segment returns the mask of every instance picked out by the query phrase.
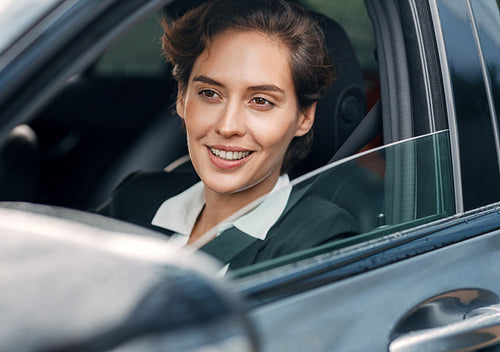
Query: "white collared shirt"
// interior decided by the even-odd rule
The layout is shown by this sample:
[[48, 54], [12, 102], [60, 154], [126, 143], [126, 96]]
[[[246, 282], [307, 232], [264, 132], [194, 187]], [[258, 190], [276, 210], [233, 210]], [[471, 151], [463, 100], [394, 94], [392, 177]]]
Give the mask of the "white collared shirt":
[[[168, 199], [160, 205], [152, 221], [153, 225], [170, 230], [174, 232], [170, 239], [174, 245], [181, 247], [186, 245], [193, 228], [199, 215], [205, 204], [204, 188], [204, 184], [200, 181], [178, 195]], [[264, 197], [266, 198], [253, 209], [247, 213], [235, 219], [219, 224], [217, 228], [217, 236], [232, 226], [253, 237], [261, 240], [265, 239], [269, 230], [280, 217], [286, 206], [291, 191], [291, 187], [289, 178], [287, 174], [280, 176], [276, 184], [272, 190], [273, 196]]]

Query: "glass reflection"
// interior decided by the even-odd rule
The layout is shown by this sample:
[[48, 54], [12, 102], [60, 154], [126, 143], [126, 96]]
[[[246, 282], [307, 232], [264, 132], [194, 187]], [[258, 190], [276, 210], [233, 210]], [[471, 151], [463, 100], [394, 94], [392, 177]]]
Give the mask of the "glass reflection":
[[[222, 228], [235, 227], [234, 231], [226, 231], [225, 239], [217, 238], [207, 243], [197, 243], [200, 249], [212, 255], [213, 243], [224, 244], [228, 260], [224, 263], [229, 270], [251, 267], [256, 264], [265, 268], [269, 262], [282, 263], [351, 245], [442, 218], [453, 214], [455, 210], [448, 131], [443, 131], [372, 150], [326, 166], [292, 181], [291, 186], [275, 191], [239, 212], [218, 227]], [[262, 204], [280, 204], [284, 194], [289, 201], [274, 226], [280, 229], [259, 236], [264, 239], [251, 245], [256, 247], [251, 259], [238, 257], [239, 239], [238, 235], [241, 231], [235, 221]], [[217, 233], [221, 229], [212, 229]]]
[[463, 188], [464, 209], [468, 210], [500, 200], [500, 190], [498, 186], [500, 179], [492, 122], [481, 68], [481, 64], [471, 25], [471, 21], [465, 0], [441, 0], [437, 1], [452, 83], [457, 120]]

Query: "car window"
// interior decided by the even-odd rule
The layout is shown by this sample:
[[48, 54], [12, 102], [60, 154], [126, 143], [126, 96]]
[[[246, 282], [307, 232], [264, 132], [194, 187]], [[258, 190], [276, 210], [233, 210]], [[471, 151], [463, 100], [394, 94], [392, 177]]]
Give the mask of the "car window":
[[[495, 1], [474, 2], [474, 6], [469, 9], [467, 1], [445, 0], [437, 1], [446, 52], [447, 62], [453, 91], [456, 114], [456, 121], [460, 158], [464, 209], [467, 210], [492, 203], [500, 200], [500, 189], [498, 185], [500, 181], [498, 151], [498, 137], [497, 122], [494, 115], [497, 110], [493, 107], [486, 77], [497, 87], [497, 69], [492, 62], [493, 57], [497, 58], [499, 50], [497, 35], [489, 33], [485, 26], [492, 24], [492, 28], [498, 29], [498, 8]], [[485, 57], [488, 73], [483, 71], [480, 46]], [[477, 27], [482, 46], [476, 39]], [[498, 100], [498, 94], [494, 99]]]
[[[92, 209], [98, 206], [111, 194], [112, 188], [132, 170], [145, 169], [161, 169], [170, 163], [170, 155], [164, 156], [174, 149], [177, 139], [185, 149], [185, 135], [176, 123], [180, 120], [168, 108], [177, 84], [164, 75], [169, 69], [161, 55], [159, 41], [161, 30], [159, 23], [160, 15], [156, 12], [118, 41], [87, 71], [70, 82], [64, 91], [33, 120], [32, 125], [40, 140], [41, 153], [40, 182], [35, 194], [37, 202], [66, 206], [79, 209]], [[454, 212], [453, 193], [449, 163], [448, 131], [373, 150], [325, 167], [308, 175], [293, 180], [292, 194], [307, 199], [316, 207], [316, 200], [334, 212], [348, 218], [348, 226], [336, 233], [336, 224], [321, 229], [323, 237], [315, 230], [301, 232], [315, 241], [300, 243], [291, 250], [273, 253], [269, 258], [306, 255], [380, 237], [389, 232], [438, 219]], [[310, 9], [327, 15], [339, 22], [351, 41], [361, 64], [366, 105], [369, 109], [379, 97], [378, 70], [374, 54], [375, 40], [364, 2], [360, 0], [347, 3], [342, 1], [326, 2], [308, 0], [303, 3]], [[348, 104], [340, 104], [332, 98], [326, 106], [326, 117], [339, 110], [345, 114], [335, 122], [323, 125], [328, 138], [339, 133], [339, 124], [348, 124], [351, 132], [359, 121], [350, 121], [350, 112], [360, 110]], [[338, 79], [345, 67], [334, 62]], [[328, 161], [334, 153], [329, 150]]]
[[495, 138], [495, 142], [498, 154], [500, 151], [500, 135], [499, 131], [500, 115], [500, 63], [497, 61], [500, 54], [500, 39], [497, 34], [500, 27], [500, 12], [498, 7], [498, 3], [491, 1], [484, 1], [482, 2], [472, 2], [471, 6], [475, 20], [474, 24], [477, 29], [478, 35], [478, 51], [482, 57], [484, 63], [483, 67], [483, 76], [487, 88], [488, 102], [492, 119], [492, 127]]
[[[452, 215], [455, 211], [448, 130], [378, 148], [324, 167], [292, 182], [291, 192], [286, 188], [269, 195], [265, 200], [282, 197], [284, 192], [290, 192], [289, 203], [281, 218], [290, 223], [282, 235], [287, 242], [300, 241], [294, 248], [303, 249], [292, 253], [281, 252], [282, 258], [274, 259], [270, 257], [267, 262], [260, 256], [258, 265], [234, 272], [238, 275], [244, 275], [328, 251], [367, 241], [392, 233]], [[353, 218], [357, 225], [356, 233], [346, 233], [344, 221], [345, 216]], [[308, 205], [299, 211], [300, 216], [287, 218], [287, 210], [292, 215], [294, 206], [300, 207], [301, 202]], [[238, 214], [250, 211], [244, 209]], [[314, 225], [308, 224], [308, 217]]]
[[[32, 200], [42, 203], [65, 206], [78, 209], [93, 209], [106, 201], [115, 186], [130, 173], [137, 170], [160, 170], [187, 153], [185, 137], [180, 120], [172, 109], [176, 94], [177, 85], [170, 75], [171, 68], [162, 56], [159, 42], [162, 32], [159, 22], [162, 15], [157, 11], [126, 33], [86, 70], [69, 81], [59, 95], [33, 117], [30, 123], [38, 138], [41, 156], [39, 179]], [[334, 92], [324, 99], [323, 108], [318, 110], [324, 117], [323, 131], [324, 139], [320, 138], [322, 130], [314, 136], [316, 140], [326, 144], [314, 151], [323, 158], [311, 158], [312, 162], [323, 165], [341, 145], [380, 96], [377, 67], [374, 52], [375, 42], [363, 0], [355, 0], [351, 6], [331, 7], [329, 2], [308, 4], [312, 10], [322, 13], [332, 10], [330, 17], [337, 16], [356, 50], [356, 56], [360, 57], [361, 66], [340, 48], [336, 36], [331, 40], [338, 53], [333, 63], [336, 70], [336, 81], [333, 87]], [[191, 6], [193, 1], [175, 1], [162, 10], [167, 16], [176, 10], [170, 10], [170, 5]], [[382, 142], [381, 133], [374, 141], [367, 140], [365, 144], [380, 146]], [[356, 23], [363, 23], [363, 29], [357, 28]], [[332, 118], [332, 112], [336, 114], [336, 119]]]

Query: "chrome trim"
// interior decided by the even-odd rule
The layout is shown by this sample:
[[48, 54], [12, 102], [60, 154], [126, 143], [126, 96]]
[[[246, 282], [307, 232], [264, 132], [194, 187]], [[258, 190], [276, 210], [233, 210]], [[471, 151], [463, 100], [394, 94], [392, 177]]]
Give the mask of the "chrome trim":
[[427, 63], [427, 58], [422, 35], [422, 30], [421, 28], [415, 0], [409, 0], [408, 3], [410, 5], [412, 17], [415, 25], [415, 30], [418, 43], [419, 47], [420, 59], [422, 68], [422, 72], [425, 86], [425, 90], [426, 96], [430, 130], [429, 132], [436, 132], [435, 117], [434, 119], [433, 101], [430, 82], [429, 71]]
[[417, 330], [407, 333], [399, 337], [392, 342], [389, 347], [389, 352], [409, 352], [432, 351], [472, 351], [494, 345], [500, 342], [500, 305], [494, 305], [475, 309], [465, 315], [464, 320], [445, 325], [440, 327]]
[[0, 51], [0, 72], [6, 67], [38, 38], [47, 29], [64, 13], [78, 2], [77, 0], [69, 0], [67, 1], [61, 1], [53, 6], [53, 7], [45, 17], [39, 20], [39, 22], [34, 24], [32, 28], [28, 30], [15, 40], [11, 45], [6, 47], [5, 50]]
[[494, 100], [491, 88], [491, 82], [489, 78], [488, 71], [486, 65], [477, 27], [476, 21], [470, 0], [466, 0], [467, 9], [471, 22], [474, 38], [478, 52], [484, 82], [487, 96], [491, 119], [493, 130], [496, 149], [498, 166], [500, 173], [500, 137], [499, 130], [496, 113], [494, 106], [495, 106]]
[[437, 4], [437, 0], [429, 0], [429, 5], [433, 22], [436, 43], [440, 60], [441, 69], [443, 80], [443, 86], [445, 97], [446, 107], [448, 114], [448, 122], [450, 133], [450, 137], [451, 155], [454, 179], [455, 206], [457, 215], [464, 213], [462, 183], [460, 157], [460, 151], [458, 134], [458, 130], [456, 122], [456, 113], [453, 95], [453, 89], [451, 82], [443, 34], [441, 30], [441, 24], [439, 16], [439, 12]]

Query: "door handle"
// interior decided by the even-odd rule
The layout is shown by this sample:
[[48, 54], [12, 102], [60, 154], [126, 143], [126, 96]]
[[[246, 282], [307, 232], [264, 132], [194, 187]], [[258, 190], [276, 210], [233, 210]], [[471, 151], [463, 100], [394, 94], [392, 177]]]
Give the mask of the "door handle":
[[462, 352], [471, 351], [490, 346], [500, 342], [500, 304], [499, 304], [474, 309], [465, 315], [462, 321], [456, 322], [443, 326], [409, 332], [395, 338], [389, 345], [389, 352], [396, 352], [451, 351], [458, 351]]

